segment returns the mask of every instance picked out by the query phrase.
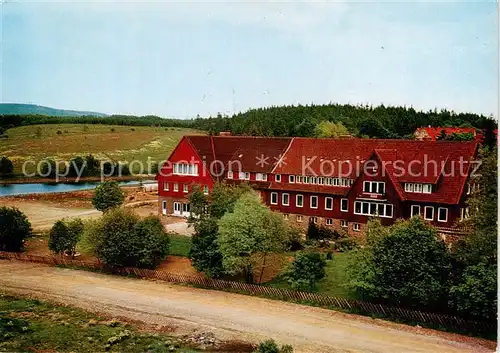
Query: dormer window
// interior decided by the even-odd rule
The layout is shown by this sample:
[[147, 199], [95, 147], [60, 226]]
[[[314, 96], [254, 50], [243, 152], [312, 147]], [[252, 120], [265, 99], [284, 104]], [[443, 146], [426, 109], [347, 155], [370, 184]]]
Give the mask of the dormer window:
[[256, 173], [256, 180], [259, 181], [267, 181], [267, 174], [265, 173]]
[[248, 172], [240, 172], [239, 175], [239, 179], [244, 180], [250, 180], [250, 173]]
[[228, 171], [227, 174], [227, 178], [229, 179], [233, 179], [233, 172], [232, 171]]
[[276, 182], [281, 182], [281, 175], [280, 174], [276, 174], [275, 179]]
[[416, 193], [432, 193], [432, 184], [411, 183], [405, 183], [404, 188], [405, 188], [405, 192]]

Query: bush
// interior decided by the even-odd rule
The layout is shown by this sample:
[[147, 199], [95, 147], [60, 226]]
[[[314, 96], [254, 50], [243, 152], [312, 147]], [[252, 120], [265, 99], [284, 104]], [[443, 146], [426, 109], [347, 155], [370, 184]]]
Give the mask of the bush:
[[14, 169], [13, 163], [12, 162], [9, 158], [5, 157], [1, 157], [0, 160], [0, 175], [5, 176], [7, 176], [13, 173]]
[[308, 290], [310, 291], [315, 289], [317, 281], [321, 279], [325, 276], [325, 271], [326, 261], [322, 258], [320, 253], [316, 252], [300, 252], [285, 272], [285, 277], [293, 288], [299, 290]]
[[92, 203], [96, 209], [100, 211], [105, 212], [111, 209], [119, 206], [123, 203], [124, 199], [124, 194], [120, 187], [118, 183], [114, 181], [107, 181], [102, 183], [96, 187], [94, 196], [92, 200]]
[[64, 221], [60, 220], [56, 222], [50, 231], [49, 235], [49, 239], [48, 246], [50, 250], [57, 254], [62, 254], [66, 253], [74, 256], [77, 244], [80, 239], [83, 232], [84, 228], [83, 222], [78, 218], [73, 220], [68, 221]]
[[151, 216], [139, 221], [139, 217], [128, 210], [122, 209], [114, 209], [104, 214], [101, 218], [95, 225], [91, 227], [91, 232], [86, 232], [86, 236], [91, 238], [85, 242], [93, 242], [92, 249], [95, 255], [104, 263], [111, 267], [129, 267], [154, 268], [168, 255], [169, 240], [158, 217]]
[[62, 131], [61, 130], [57, 130], [57, 135], [61, 135], [62, 133]]
[[289, 345], [284, 345], [280, 348], [274, 340], [270, 339], [260, 343], [256, 350], [255, 349], [253, 353], [293, 353], [293, 348]]
[[356, 249], [359, 245], [355, 238], [349, 237], [344, 237], [346, 238], [341, 238], [335, 241], [334, 249], [341, 252], [344, 252]]
[[13, 251], [17, 252], [22, 250], [25, 239], [31, 235], [31, 225], [26, 216], [26, 215], [16, 208], [4, 207], [0, 207], [0, 251]]

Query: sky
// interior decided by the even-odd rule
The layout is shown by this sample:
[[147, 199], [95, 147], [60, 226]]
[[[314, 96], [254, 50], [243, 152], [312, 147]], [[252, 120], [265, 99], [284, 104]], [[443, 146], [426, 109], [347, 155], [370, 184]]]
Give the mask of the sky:
[[180, 118], [226, 114], [272, 105], [339, 103], [412, 106], [417, 110], [444, 109], [498, 116], [498, 18], [496, 2], [257, 2], [188, 2], [88, 1], [70, 2], [65, 0], [48, 2], [2, 0], [1, 5], [1, 74], [0, 99], [6, 103], [30, 103], [65, 109], [89, 110], [112, 114], [155, 115]]

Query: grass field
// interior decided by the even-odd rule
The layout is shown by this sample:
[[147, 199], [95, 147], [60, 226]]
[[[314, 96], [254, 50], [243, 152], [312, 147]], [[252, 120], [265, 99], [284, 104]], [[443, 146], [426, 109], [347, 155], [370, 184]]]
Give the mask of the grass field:
[[158, 353], [175, 351], [176, 352], [197, 352], [193, 349], [180, 348], [181, 344], [175, 339], [164, 334], [150, 334], [137, 331], [134, 327], [98, 317], [81, 310], [68, 307], [57, 306], [33, 300], [29, 300], [0, 295], [0, 351], [15, 352], [103, 352], [109, 350], [115, 352], [154, 352]]
[[179, 256], [188, 257], [191, 246], [191, 237], [189, 237], [182, 235], [169, 234], [170, 240], [170, 249], [169, 254], [171, 255], [175, 255]]
[[20, 173], [23, 162], [27, 160], [41, 160], [47, 158], [57, 158], [68, 160], [77, 155], [83, 156], [90, 153], [101, 159], [108, 158], [119, 161], [130, 161], [137, 160], [147, 163], [148, 157], [157, 162], [165, 160], [184, 134], [200, 134], [201, 132], [193, 130], [176, 128], [135, 127], [127, 126], [99, 125], [64, 124], [55, 124], [53, 125], [37, 125], [17, 127], [7, 131], [8, 139], [0, 139], [0, 156], [8, 157], [13, 161], [16, 173]]
[[[347, 281], [346, 274], [346, 270], [350, 256], [349, 252], [344, 253], [335, 253], [332, 261], [328, 261], [325, 269], [326, 275], [323, 279], [318, 282], [317, 288], [317, 292], [327, 295], [346, 298], [347, 299], [355, 299], [354, 295], [345, 285]], [[292, 288], [283, 278], [277, 277], [266, 284], [280, 288]]]

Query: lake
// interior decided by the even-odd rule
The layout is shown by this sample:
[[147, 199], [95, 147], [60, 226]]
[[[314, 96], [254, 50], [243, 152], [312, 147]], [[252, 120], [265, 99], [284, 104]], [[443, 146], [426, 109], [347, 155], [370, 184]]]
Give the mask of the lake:
[[[26, 194], [43, 193], [66, 192], [93, 189], [101, 182], [82, 182], [80, 183], [37, 183], [15, 184], [0, 184], [0, 197], [5, 196], [22, 195]], [[139, 181], [127, 181], [118, 183], [122, 186], [133, 185], [139, 185]], [[151, 183], [151, 181], [143, 181], [143, 184]]]

